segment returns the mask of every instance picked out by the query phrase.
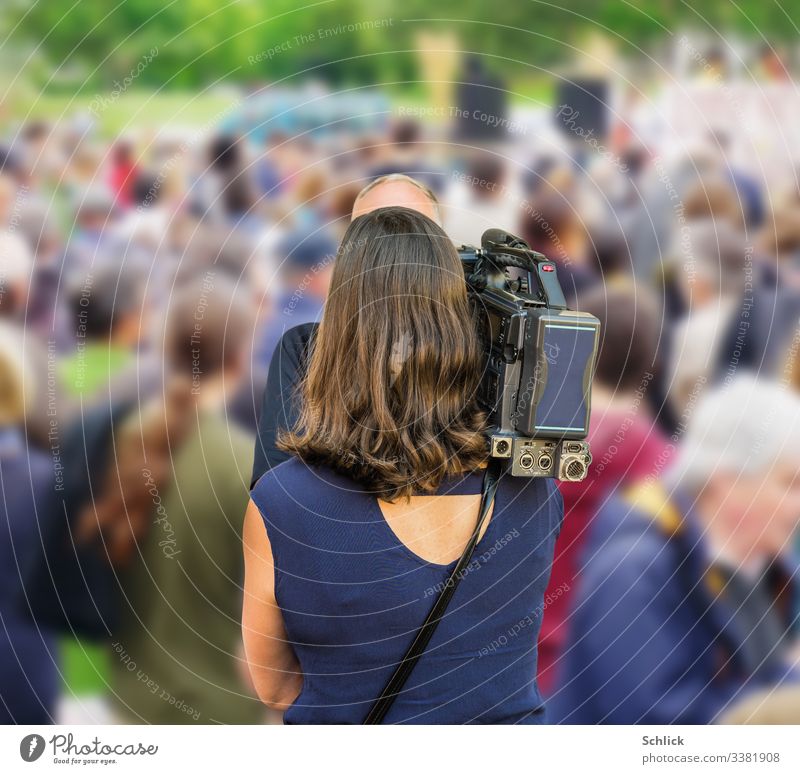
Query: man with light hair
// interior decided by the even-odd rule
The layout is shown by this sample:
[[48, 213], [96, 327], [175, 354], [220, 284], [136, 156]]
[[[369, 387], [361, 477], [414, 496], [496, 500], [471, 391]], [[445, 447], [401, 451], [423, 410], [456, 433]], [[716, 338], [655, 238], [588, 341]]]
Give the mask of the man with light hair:
[[407, 175], [398, 173], [394, 173], [377, 178], [362, 189], [357, 196], [354, 203], [352, 215], [352, 219], [385, 206], [402, 206], [419, 212], [434, 220], [437, 224], [442, 225], [440, 207], [437, 197], [429, 187]]
[[[269, 469], [286, 460], [290, 456], [274, 447], [279, 430], [293, 428], [298, 412], [298, 407], [293, 394], [305, 372], [308, 349], [317, 327], [315, 322], [295, 326], [284, 332], [272, 356], [262, 401], [255, 447], [254, 462], [251, 486]], [[360, 191], [353, 204], [352, 219], [384, 207], [401, 206], [418, 211], [441, 225], [441, 213], [437, 197], [429, 187], [404, 174], [389, 174], [377, 178]]]
[[565, 723], [710, 723], [751, 693], [797, 679], [797, 613], [798, 571], [791, 544], [800, 516], [800, 397], [784, 386], [742, 375], [707, 391], [696, 406], [675, 465], [660, 479], [655, 476], [601, 508], [593, 528], [570, 622], [571, 633], [562, 668], [560, 686], [550, 705], [554, 718]]

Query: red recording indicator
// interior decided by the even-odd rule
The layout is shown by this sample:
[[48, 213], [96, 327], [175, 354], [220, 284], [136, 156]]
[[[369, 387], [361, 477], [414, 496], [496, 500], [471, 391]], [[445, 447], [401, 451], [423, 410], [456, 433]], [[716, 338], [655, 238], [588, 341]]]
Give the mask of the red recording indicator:
[[543, 271], [549, 272], [553, 272], [556, 268], [551, 264], [543, 264], [542, 267], [541, 267]]

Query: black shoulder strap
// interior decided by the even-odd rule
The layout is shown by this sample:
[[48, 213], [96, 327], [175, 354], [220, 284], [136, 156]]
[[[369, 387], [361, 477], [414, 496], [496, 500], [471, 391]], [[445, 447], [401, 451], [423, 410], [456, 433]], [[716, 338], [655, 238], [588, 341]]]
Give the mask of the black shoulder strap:
[[452, 598], [461, 579], [465, 575], [481, 533], [482, 527], [488, 515], [494, 500], [500, 476], [500, 463], [492, 458], [484, 476], [478, 520], [474, 531], [461, 556], [427, 617], [380, 696], [374, 703], [365, 719], [363, 724], [380, 724], [383, 720], [428, 645]]

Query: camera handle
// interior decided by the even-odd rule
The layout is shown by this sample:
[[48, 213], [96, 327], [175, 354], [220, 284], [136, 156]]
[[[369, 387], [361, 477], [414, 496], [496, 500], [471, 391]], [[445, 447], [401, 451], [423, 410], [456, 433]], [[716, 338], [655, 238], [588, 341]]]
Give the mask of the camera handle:
[[401, 660], [380, 696], [374, 703], [362, 724], [380, 724], [383, 720], [429, 643], [438, 625], [442, 619], [461, 579], [465, 574], [481, 535], [481, 531], [494, 501], [502, 467], [502, 463], [495, 458], [490, 458], [484, 477], [478, 518], [476, 526], [460, 558], [422, 626]]
[[[536, 278], [545, 303], [548, 307], [556, 309], [567, 309], [567, 304], [557, 276], [556, 265], [543, 254], [532, 250], [520, 239], [495, 229], [484, 232], [482, 240], [482, 249], [487, 259], [501, 270], [512, 267], [523, 269]], [[505, 236], [504, 240], [497, 239], [498, 234]]]

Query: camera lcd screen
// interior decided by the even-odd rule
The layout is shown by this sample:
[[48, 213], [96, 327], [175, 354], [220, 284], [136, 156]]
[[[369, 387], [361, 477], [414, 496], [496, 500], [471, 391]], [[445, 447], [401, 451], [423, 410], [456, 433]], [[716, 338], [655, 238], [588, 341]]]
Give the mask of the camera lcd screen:
[[543, 433], [586, 433], [588, 416], [587, 393], [591, 374], [586, 372], [593, 361], [597, 329], [593, 326], [573, 325], [546, 322], [544, 326], [543, 349], [541, 355], [546, 374], [546, 386], [536, 406], [533, 429]]

